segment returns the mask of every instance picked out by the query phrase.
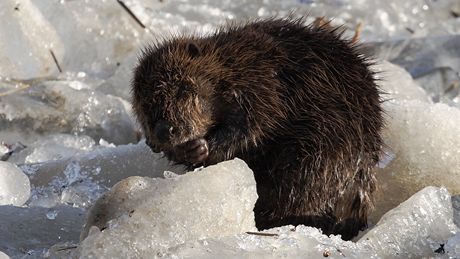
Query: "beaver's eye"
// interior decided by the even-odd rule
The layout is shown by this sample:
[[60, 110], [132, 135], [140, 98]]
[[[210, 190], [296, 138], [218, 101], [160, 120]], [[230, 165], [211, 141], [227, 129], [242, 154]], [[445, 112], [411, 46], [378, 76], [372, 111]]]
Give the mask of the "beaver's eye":
[[169, 130], [170, 135], [172, 135], [172, 136], [176, 134], [177, 132], [177, 128], [173, 127], [170, 127]]

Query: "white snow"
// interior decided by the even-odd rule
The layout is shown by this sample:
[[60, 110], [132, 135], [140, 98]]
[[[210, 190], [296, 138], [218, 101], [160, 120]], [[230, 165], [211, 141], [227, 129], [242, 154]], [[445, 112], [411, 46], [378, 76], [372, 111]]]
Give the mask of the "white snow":
[[6, 162], [0, 161], [0, 205], [10, 205], [20, 206], [24, 204], [29, 198], [30, 194], [30, 183], [29, 179], [16, 165]]

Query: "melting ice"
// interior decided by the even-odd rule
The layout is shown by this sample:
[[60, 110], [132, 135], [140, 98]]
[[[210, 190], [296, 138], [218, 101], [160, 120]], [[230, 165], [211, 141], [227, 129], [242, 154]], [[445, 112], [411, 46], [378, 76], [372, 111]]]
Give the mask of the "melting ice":
[[[133, 257], [156, 253], [157, 257], [222, 258], [236, 257], [251, 258], [315, 258], [328, 256], [333, 258], [426, 257], [460, 258], [460, 235], [457, 227], [460, 221], [460, 166], [460, 113], [460, 3], [455, 0], [434, 1], [286, 0], [219, 0], [157, 1], [135, 0], [109, 1], [17, 1], [0, 1], [0, 159], [0, 258], [59, 257], [120, 254]], [[159, 154], [153, 154], [144, 143], [130, 109], [129, 84], [139, 48], [175, 33], [208, 33], [227, 21], [238, 21], [257, 17], [284, 16], [291, 13], [295, 16], [310, 13], [309, 22], [320, 16], [332, 18], [335, 25], [344, 24], [346, 38], [359, 31], [365, 50], [380, 60], [375, 68], [381, 81], [387, 124], [384, 134], [387, 154], [378, 174], [380, 184], [375, 209], [370, 216], [371, 228], [354, 242], [345, 242], [336, 236], [327, 237], [315, 228], [286, 226], [257, 233], [250, 218], [255, 193], [250, 171], [242, 161], [234, 160], [179, 177], [165, 171], [184, 174], [184, 168], [172, 165]], [[109, 217], [92, 228], [82, 226], [94, 222], [94, 210], [102, 211]], [[201, 187], [206, 185], [229, 189], [222, 194], [215, 189]], [[129, 202], [113, 202], [127, 194]], [[89, 236], [79, 243], [81, 229]], [[134, 188], [139, 185], [149, 189]]]

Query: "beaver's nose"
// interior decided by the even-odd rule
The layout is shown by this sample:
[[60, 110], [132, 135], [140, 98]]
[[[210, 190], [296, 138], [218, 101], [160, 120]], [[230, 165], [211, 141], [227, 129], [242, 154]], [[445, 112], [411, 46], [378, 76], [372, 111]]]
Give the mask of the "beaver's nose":
[[171, 136], [173, 132], [173, 128], [167, 121], [163, 120], [159, 120], [156, 124], [154, 128], [154, 133], [157, 139], [160, 143], [164, 143], [170, 140]]

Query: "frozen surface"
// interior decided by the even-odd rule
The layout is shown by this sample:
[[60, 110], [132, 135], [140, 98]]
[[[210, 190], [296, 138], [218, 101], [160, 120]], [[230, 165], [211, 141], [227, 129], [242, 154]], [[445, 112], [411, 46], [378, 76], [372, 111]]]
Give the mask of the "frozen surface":
[[0, 39], [11, 39], [0, 44], [0, 54], [5, 57], [0, 63], [0, 74], [14, 78], [22, 78], [41, 77], [59, 74], [57, 63], [63, 71], [83, 72], [89, 75], [100, 77], [107, 77], [113, 73], [126, 53], [133, 51], [138, 47], [140, 36], [142, 29], [132, 22], [131, 18], [120, 6], [116, 1], [62, 1], [58, 2], [20, 0], [16, 1], [1, 1], [0, 10], [3, 22], [0, 27]]
[[[222, 236], [240, 233], [247, 231], [254, 231], [255, 227], [253, 209], [257, 197], [256, 192], [255, 182], [252, 172], [242, 160], [236, 159], [180, 176], [171, 176], [167, 179], [131, 177], [120, 182], [111, 189], [108, 193], [98, 200], [90, 211], [82, 237], [86, 237], [86, 230], [90, 231], [89, 235], [81, 244], [79, 250], [79, 256], [84, 258], [91, 257], [140, 257], [145, 258], [163, 251], [167, 247], [198, 239], [215, 236]], [[104, 231], [99, 232], [98, 228]]]
[[[31, 181], [31, 197], [17, 213], [44, 220], [39, 222], [20, 217], [23, 222], [12, 226], [24, 226], [31, 232], [28, 240], [26, 232], [4, 241], [0, 235], [0, 245], [8, 244], [12, 257], [39, 257], [51, 244], [60, 243], [53, 249], [72, 252], [63, 243], [76, 243], [82, 218], [70, 213], [70, 206], [76, 206], [75, 210], [83, 211], [117, 182], [131, 175], [163, 177], [163, 171], [183, 172], [183, 168], [174, 166], [157, 154], [153, 154], [142, 142], [135, 144], [142, 137], [132, 117], [129, 103], [131, 73], [141, 46], [181, 32], [207, 34], [224, 23], [261, 17], [310, 14], [309, 22], [320, 16], [334, 19], [331, 24], [344, 25], [345, 37], [352, 37], [356, 30], [361, 32], [361, 38], [377, 57], [398, 64], [410, 73], [386, 63], [380, 67], [383, 87], [389, 94], [383, 96], [389, 126], [385, 132], [386, 152], [379, 169], [380, 186], [375, 211], [371, 218], [372, 223], [377, 222], [383, 214], [427, 185], [444, 185], [454, 195], [459, 193], [458, 112], [460, 105], [460, 2], [456, 0], [431, 1], [419, 0], [402, 1], [354, 0], [217, 0], [164, 0], [78, 1], [17, 0], [0, 2], [0, 114], [0, 160], [17, 164]], [[292, 247], [304, 247], [320, 258], [322, 246], [311, 248], [315, 243], [326, 244], [331, 257], [342, 256], [336, 248], [346, 251], [348, 257], [370, 252], [352, 243], [340, 243], [338, 239], [331, 240], [312, 229], [299, 227], [295, 232], [283, 227], [278, 238], [244, 234], [207, 238], [208, 242], [192, 241], [165, 250], [165, 255], [184, 254], [201, 254], [192, 248], [197, 247], [214, 255], [225, 254], [233, 257], [259, 255], [264, 257], [277, 256], [301, 257], [302, 253]], [[459, 234], [445, 242], [445, 256], [459, 257]], [[15, 220], [11, 205], [0, 208], [0, 227]], [[53, 225], [65, 216], [74, 234], [63, 234]], [[454, 222], [460, 223], [458, 208], [454, 213]], [[458, 198], [453, 198], [453, 206], [459, 208]]]
[[457, 232], [457, 234], [449, 239], [447, 243], [444, 246], [445, 250], [445, 254], [450, 258], [460, 258], [460, 232]]
[[450, 237], [458, 230], [457, 226], [453, 222], [453, 213], [450, 195], [446, 188], [426, 187], [383, 216], [374, 228], [373, 228], [360, 239], [358, 243], [370, 248], [377, 255], [383, 258], [417, 258], [431, 256], [435, 256], [434, 252], [441, 244], [445, 244]]
[[452, 205], [454, 209], [454, 221], [456, 225], [460, 228], [460, 195], [454, 195], [456, 196], [452, 196]]
[[6, 162], [0, 161], [0, 205], [13, 205], [20, 206], [24, 204], [28, 199], [30, 194], [30, 183], [29, 179], [16, 165]]
[[184, 171], [183, 167], [173, 165], [160, 154], [152, 153], [150, 149], [145, 145], [145, 141], [138, 144], [122, 145], [115, 147], [98, 148], [90, 152], [63, 159], [41, 163], [21, 165], [21, 167], [29, 176], [34, 187], [29, 204], [35, 206], [52, 207], [62, 203], [70, 204], [79, 207], [87, 207], [93, 203], [98, 197], [110, 187], [119, 181], [129, 176], [136, 176], [163, 177], [164, 170], [170, 170], [179, 173]]
[[[388, 41], [375, 44], [367, 44], [369, 51], [375, 56], [399, 65], [408, 71], [420, 86], [424, 88], [431, 99], [435, 102], [443, 102], [460, 109], [460, 35], [445, 35], [447, 36], [416, 38], [409, 38], [405, 39]], [[383, 73], [385, 79], [393, 73]]]
[[327, 236], [322, 234], [320, 230], [314, 228], [302, 226], [283, 226], [285, 227], [276, 228], [257, 233], [244, 233], [232, 236], [212, 238], [190, 242], [170, 248], [160, 257], [170, 258], [174, 257], [183, 258], [254, 258], [297, 258], [301, 259], [312, 258], [377, 258], [371, 251], [351, 241], [344, 241], [338, 236]]
[[74, 241], [78, 240], [79, 234], [85, 218], [85, 212], [81, 209], [62, 205], [57, 207], [49, 208], [36, 207], [26, 208], [11, 206], [0, 206], [0, 250], [14, 258], [23, 258], [23, 256], [29, 256], [33, 258], [40, 258], [43, 252], [56, 243]]
[[95, 141], [91, 137], [83, 135], [81, 136], [65, 134], [56, 134], [45, 136], [31, 144], [31, 148], [26, 148], [16, 155], [9, 159], [10, 162], [23, 163], [36, 163], [49, 161], [63, 159], [85, 153], [94, 149], [96, 145]]

